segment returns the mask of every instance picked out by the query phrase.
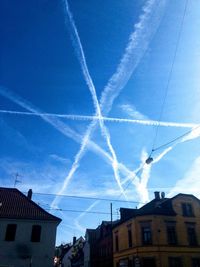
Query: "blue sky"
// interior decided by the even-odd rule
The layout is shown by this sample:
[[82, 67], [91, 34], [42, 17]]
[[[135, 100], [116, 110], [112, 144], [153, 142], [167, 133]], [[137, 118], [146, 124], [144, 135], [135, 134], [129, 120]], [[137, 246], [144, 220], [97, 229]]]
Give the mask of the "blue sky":
[[[33, 199], [43, 207], [63, 219], [58, 229], [57, 243], [70, 241], [73, 235], [84, 235], [85, 228], [97, 227], [101, 220], [109, 220], [110, 201], [97, 201], [93, 199], [81, 199], [38, 194], [43, 193], [136, 201], [138, 203], [113, 202], [113, 212], [116, 214], [119, 207], [135, 207], [152, 199], [154, 190], [164, 191], [168, 197], [180, 192], [193, 194], [199, 198], [200, 153], [199, 155], [200, 140], [199, 119], [200, 109], [199, 101], [200, 97], [200, 39], [199, 35], [200, 21], [199, 11], [200, 5], [198, 1], [167, 0], [107, 1], [97, 0], [49, 1], [45, 0], [35, 1], [2, 1], [0, 5], [1, 58], [0, 65], [0, 186], [13, 187], [16, 173], [20, 174], [17, 188], [25, 193], [31, 187], [33, 191]], [[146, 165], [145, 161], [154, 148], [152, 165]], [[189, 131], [189, 134], [165, 146], [165, 144]], [[109, 213], [100, 215], [87, 213], [83, 211], [95, 211]], [[83, 212], [70, 212], [65, 210], [78, 210]]]

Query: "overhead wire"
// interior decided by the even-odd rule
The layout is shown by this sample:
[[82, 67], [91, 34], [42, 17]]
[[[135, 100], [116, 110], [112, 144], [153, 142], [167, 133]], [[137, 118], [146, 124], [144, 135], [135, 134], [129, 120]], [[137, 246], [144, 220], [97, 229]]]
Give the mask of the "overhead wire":
[[188, 131], [181, 135], [173, 139], [168, 142], [161, 145], [152, 150], [153, 152], [158, 150], [170, 144], [175, 142], [180, 139], [188, 135], [192, 132], [198, 129], [199, 127], [200, 129], [200, 125], [194, 128], [189, 131]]
[[[115, 199], [110, 199], [93, 197], [89, 197], [72, 195], [63, 194], [61, 195], [50, 193], [48, 193], [34, 192], [34, 195], [58, 196], [61, 197], [72, 198], [77, 199], [94, 200], [107, 201], [112, 202], [131, 203], [135, 203], [146, 204], [138, 201], [131, 201]], [[49, 204], [37, 202], [38, 205], [43, 206], [49, 206], [43, 208], [47, 211], [58, 211], [63, 212], [82, 213], [95, 214], [104, 215], [110, 215], [110, 212], [96, 211], [79, 210], [73, 209], [67, 209], [50, 207], [50, 205]], [[112, 213], [112, 215], [118, 216], [118, 213]], [[23, 193], [25, 193], [24, 191]]]
[[[165, 92], [162, 104], [161, 109], [160, 115], [158, 121], [159, 122], [157, 126], [156, 127], [155, 136], [153, 140], [152, 149], [150, 153], [149, 158], [150, 158], [153, 152], [159, 149], [157, 148], [155, 148], [155, 146], [158, 134], [158, 130], [160, 125], [160, 122], [163, 116], [164, 108], [166, 104], [166, 101], [169, 89], [169, 85], [171, 80], [172, 74], [174, 67], [175, 61], [177, 54], [180, 41], [181, 35], [183, 30], [183, 26], [186, 14], [186, 12], [188, 5], [188, 0], [186, 0], [185, 3], [183, 14], [180, 25], [180, 29], [179, 30], [177, 39], [175, 47], [174, 55], [172, 61], [171, 67], [169, 73], [165, 90]], [[165, 144], [161, 146], [164, 147], [165, 145]], [[167, 144], [171, 142], [166, 143]]]
[[[44, 210], [48, 210], [52, 211], [50, 210], [59, 211], [66, 212], [81, 213], [86, 213], [93, 214], [106, 215], [110, 215], [110, 212], [93, 211], [81, 210], [67, 209], [57, 208], [47, 208]], [[116, 213], [112, 213], [112, 215], [117, 215], [115, 216], [119, 215]]]
[[60, 194], [48, 193], [34, 192], [34, 195], [41, 195], [54, 196], [63, 197], [79, 199], [96, 200], [104, 201], [115, 202], [133, 203], [138, 203], [145, 204], [139, 201], [131, 201], [115, 199], [102, 198], [94, 197], [79, 196], [75, 195]]

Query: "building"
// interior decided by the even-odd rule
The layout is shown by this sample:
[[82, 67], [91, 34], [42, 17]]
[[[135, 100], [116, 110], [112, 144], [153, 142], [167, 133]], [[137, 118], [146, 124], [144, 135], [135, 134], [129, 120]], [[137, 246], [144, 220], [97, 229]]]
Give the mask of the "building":
[[113, 229], [114, 267], [141, 267], [200, 267], [200, 200], [195, 197], [196, 196], [185, 194], [179, 194], [172, 198], [165, 198], [163, 192], [160, 197], [159, 192], [155, 192], [155, 198], [151, 201], [139, 209], [129, 209], [121, 208], [120, 210], [121, 216], [120, 221]]
[[73, 244], [67, 252], [63, 257], [62, 262], [62, 266], [65, 267], [83, 267], [84, 265], [84, 249], [85, 241], [83, 237], [76, 239], [76, 237], [74, 237], [73, 240]]
[[94, 257], [95, 254], [93, 249], [91, 248], [93, 248], [96, 241], [96, 233], [95, 229], [86, 229], [85, 239], [84, 254], [84, 267], [92, 267], [92, 265], [91, 261]]
[[116, 222], [111, 223], [110, 221], [102, 221], [101, 225], [100, 225], [95, 229], [87, 229], [86, 232], [86, 243], [85, 247], [87, 248], [87, 254], [85, 251], [85, 263], [84, 267], [109, 267], [113, 266], [113, 262], [112, 235], [112, 228], [113, 226]]
[[72, 247], [71, 243], [67, 243], [69, 244], [61, 244], [60, 246], [56, 246], [55, 250], [54, 261], [54, 266], [57, 267], [61, 267], [63, 258], [71, 248]]
[[32, 190], [29, 190], [27, 197], [17, 189], [5, 188], [0, 187], [0, 260], [0, 266], [7, 267], [36, 267], [40, 266], [45, 267], [53, 267], [53, 260], [55, 245], [56, 229], [61, 220], [47, 212], [31, 200], [32, 194]]

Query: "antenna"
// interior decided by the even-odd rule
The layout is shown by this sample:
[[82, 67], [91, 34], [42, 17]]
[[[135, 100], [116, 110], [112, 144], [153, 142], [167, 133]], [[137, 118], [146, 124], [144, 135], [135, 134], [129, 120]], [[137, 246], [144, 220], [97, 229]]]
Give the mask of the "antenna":
[[21, 183], [23, 181], [19, 180], [19, 177], [23, 177], [18, 173], [16, 173], [15, 176], [14, 184], [14, 188], [15, 188], [17, 183]]

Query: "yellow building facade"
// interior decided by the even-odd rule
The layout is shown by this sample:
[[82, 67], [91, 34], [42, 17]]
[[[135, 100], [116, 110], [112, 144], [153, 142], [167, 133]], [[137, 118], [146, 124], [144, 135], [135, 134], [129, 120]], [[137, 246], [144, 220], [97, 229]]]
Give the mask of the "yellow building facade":
[[160, 197], [159, 192], [155, 192], [155, 199], [145, 205], [139, 209], [120, 209], [121, 217], [120, 222], [113, 229], [113, 247], [114, 267], [191, 267], [200, 267], [200, 200], [192, 195], [180, 194], [172, 198]]

